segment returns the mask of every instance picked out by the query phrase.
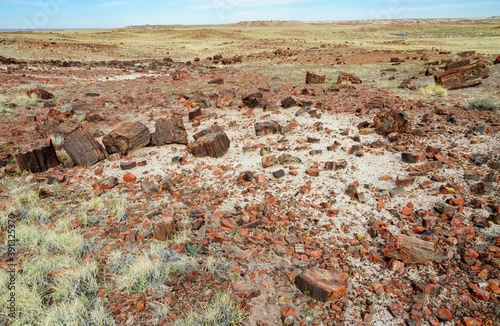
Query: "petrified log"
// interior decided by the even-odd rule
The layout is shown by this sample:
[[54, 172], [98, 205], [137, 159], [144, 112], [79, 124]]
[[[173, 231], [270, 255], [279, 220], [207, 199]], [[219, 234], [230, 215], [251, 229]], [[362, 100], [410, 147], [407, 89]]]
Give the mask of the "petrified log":
[[458, 68], [469, 65], [471, 60], [467, 59], [457, 61], [448, 63], [445, 67], [445, 69], [446, 71], [452, 69]]
[[117, 128], [103, 138], [103, 142], [109, 154], [118, 153], [125, 155], [134, 150], [140, 148], [147, 146], [151, 140], [151, 135], [149, 129], [142, 122], [129, 122]]
[[297, 288], [306, 293], [312, 298], [324, 302], [337, 300], [345, 295], [346, 288], [346, 284], [348, 280], [347, 276], [338, 270], [326, 270], [317, 268], [301, 273], [295, 280], [295, 284]]
[[219, 93], [217, 98], [216, 105], [219, 108], [223, 108], [229, 106], [233, 103], [233, 99], [235, 95], [235, 94], [233, 91], [229, 90], [224, 90]]
[[60, 163], [57, 157], [56, 152], [51, 139], [46, 139], [34, 143], [29, 146], [18, 149], [15, 154], [15, 158], [19, 166], [22, 170], [29, 171], [33, 173], [37, 173], [45, 171], [60, 164]]
[[435, 80], [436, 84], [442, 85], [444, 87], [449, 90], [476, 86], [482, 84], [481, 78], [484, 78], [488, 76], [489, 70], [485, 63], [482, 61], [478, 62], [461, 67], [448, 70], [444, 72], [434, 75]]
[[30, 96], [33, 94], [37, 94], [36, 95], [39, 99], [46, 100], [50, 99], [54, 97], [54, 95], [49, 92], [45, 90], [40, 88], [38, 88], [31, 90], [27, 91], [27, 95]]
[[176, 233], [177, 229], [177, 227], [175, 221], [172, 217], [164, 217], [153, 223], [153, 232], [154, 238], [155, 238], [161, 241], [165, 241], [172, 237]]
[[204, 136], [211, 133], [218, 133], [223, 132], [223, 129], [221, 127], [214, 123], [212, 126], [199, 132], [192, 136], [194, 137], [195, 141]]
[[287, 108], [293, 107], [293, 106], [297, 105], [297, 101], [291, 96], [288, 97], [281, 101], [281, 106], [286, 109]]
[[202, 115], [202, 111], [200, 107], [195, 107], [189, 111], [189, 121], [191, 121]]
[[434, 262], [441, 262], [447, 259], [447, 257], [436, 253], [434, 247], [434, 242], [426, 241], [408, 236], [400, 235], [391, 241], [384, 250], [384, 256], [390, 258], [399, 260], [406, 264], [430, 264]]
[[263, 98], [263, 94], [260, 92], [256, 92], [252, 93], [249, 93], [244, 95], [242, 99], [243, 103], [246, 107], [253, 108], [260, 107], [258, 106], [263, 106], [267, 103], [266, 102]]
[[402, 155], [402, 161], [406, 163], [410, 163], [413, 164], [421, 162], [425, 159], [425, 153], [417, 152], [404, 152], [400, 155]]
[[378, 96], [371, 98], [365, 105], [366, 108], [373, 109], [378, 109], [389, 108], [393, 106], [393, 102], [391, 99], [382, 97], [383, 96]]
[[341, 72], [341, 73], [338, 78], [337, 83], [338, 84], [361, 84], [362, 82], [360, 78], [352, 74]]
[[98, 162], [107, 158], [107, 154], [103, 146], [90, 135], [91, 134], [81, 126], [75, 123], [64, 123], [59, 126], [58, 130], [63, 129], [67, 132], [63, 146], [64, 149], [75, 163], [82, 166], [91, 166]]
[[394, 132], [398, 132], [402, 133], [406, 131], [408, 127], [408, 117], [404, 111], [398, 110], [385, 110], [378, 113], [374, 120], [374, 124], [377, 131], [383, 135], [387, 135]]
[[151, 144], [157, 146], [174, 143], [187, 145], [188, 141], [188, 136], [182, 120], [182, 117], [177, 115], [172, 115], [165, 118], [158, 119], [155, 123], [155, 132], [151, 136]]
[[219, 158], [225, 155], [229, 149], [230, 145], [230, 141], [225, 132], [220, 132], [216, 133], [210, 133], [203, 136], [197, 139], [196, 142], [189, 145], [188, 149], [194, 156], [199, 157], [205, 157], [207, 156], [215, 158]]
[[324, 74], [318, 74], [308, 71], [307, 70], [306, 77], [306, 84], [324, 84], [325, 82], [326, 75]]
[[257, 136], [262, 136], [270, 134], [275, 134], [280, 132], [281, 131], [281, 127], [278, 122], [277, 122], [273, 120], [257, 123], [255, 123], [255, 131]]

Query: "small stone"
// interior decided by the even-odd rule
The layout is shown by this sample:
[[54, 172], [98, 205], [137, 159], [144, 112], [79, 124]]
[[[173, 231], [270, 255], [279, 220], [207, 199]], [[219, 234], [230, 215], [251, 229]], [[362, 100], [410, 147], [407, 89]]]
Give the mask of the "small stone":
[[285, 171], [282, 169], [274, 172], [273, 171], [273, 176], [278, 179], [284, 177], [285, 175]]
[[415, 179], [412, 177], [400, 175], [398, 175], [396, 181], [396, 185], [402, 187], [407, 187], [413, 184]]
[[126, 161], [124, 162], [120, 162], [120, 168], [123, 170], [129, 170], [135, 168], [137, 165], [138, 164], [134, 161]]
[[129, 172], [130, 173], [126, 173], [123, 177], [123, 180], [126, 182], [134, 182], [136, 178], [137, 177], [133, 174]]
[[281, 102], [282, 107], [286, 109], [297, 105], [297, 101], [292, 97], [291, 96], [286, 98]]
[[118, 179], [115, 177], [108, 177], [106, 178], [101, 180], [97, 182], [97, 185], [99, 189], [111, 189], [118, 185]]

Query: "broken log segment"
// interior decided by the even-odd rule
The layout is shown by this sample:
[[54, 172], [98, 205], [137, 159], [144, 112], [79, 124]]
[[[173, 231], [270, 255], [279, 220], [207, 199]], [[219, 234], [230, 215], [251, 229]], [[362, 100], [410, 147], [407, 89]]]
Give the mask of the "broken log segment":
[[151, 144], [157, 146], [174, 143], [188, 145], [188, 136], [184, 125], [181, 116], [176, 115], [172, 115], [165, 118], [158, 119], [155, 123], [155, 132], [151, 136]]
[[407, 236], [401, 235], [391, 241], [384, 250], [384, 256], [390, 258], [399, 260], [406, 264], [431, 264], [435, 262], [441, 262], [447, 259], [447, 257], [436, 253], [433, 242], [423, 240]]
[[324, 84], [325, 82], [326, 75], [324, 74], [320, 74], [314, 73], [310, 71], [307, 71], [306, 74], [306, 84]]
[[140, 122], [129, 122], [117, 128], [103, 138], [103, 142], [109, 154], [119, 153], [125, 155], [134, 150], [147, 146], [151, 140], [151, 135], [147, 126]]
[[15, 158], [21, 170], [30, 171], [28, 172], [37, 173], [45, 171], [60, 164], [53, 144], [51, 139], [44, 140], [38, 141], [29, 146], [18, 149], [15, 154]]
[[447, 70], [441, 73], [434, 75], [435, 83], [441, 85], [447, 89], [450, 90], [463, 88], [476, 86], [482, 83], [481, 79], [488, 75], [489, 69], [483, 61], [478, 62], [457, 68]]
[[75, 123], [62, 123], [57, 130], [62, 129], [67, 133], [63, 145], [64, 149], [75, 163], [82, 166], [91, 166], [102, 160], [106, 159], [108, 156], [104, 147], [96, 140], [81, 126]]
[[207, 157], [220, 158], [226, 154], [230, 147], [230, 141], [225, 132], [220, 132], [216, 133], [210, 133], [203, 136], [197, 139], [195, 143], [190, 144], [188, 147], [188, 151], [192, 153], [196, 157]]
[[348, 279], [346, 275], [337, 270], [326, 270], [317, 268], [301, 273], [295, 280], [295, 284], [298, 289], [307, 294], [312, 298], [323, 302], [334, 301], [339, 299], [345, 295], [346, 285]]
[[174, 236], [177, 230], [177, 228], [175, 220], [171, 217], [164, 217], [153, 223], [153, 232], [154, 238], [159, 240], [161, 241], [165, 241]]

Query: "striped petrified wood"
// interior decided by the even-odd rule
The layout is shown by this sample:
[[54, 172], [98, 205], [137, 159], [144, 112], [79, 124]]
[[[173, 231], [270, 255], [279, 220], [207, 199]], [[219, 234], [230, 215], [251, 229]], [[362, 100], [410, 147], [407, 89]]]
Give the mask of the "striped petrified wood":
[[140, 122], [129, 122], [117, 128], [103, 138], [103, 142], [109, 154], [119, 153], [125, 155], [134, 150], [147, 146], [151, 140], [151, 135], [147, 126]]
[[37, 173], [45, 171], [60, 164], [54, 147], [51, 139], [47, 139], [38, 141], [26, 147], [23, 147], [17, 150], [15, 154], [15, 158], [21, 170], [29, 171], [33, 173]]
[[345, 295], [346, 285], [348, 279], [346, 275], [340, 271], [336, 270], [327, 270], [316, 268], [302, 273], [295, 279], [295, 284], [298, 289], [307, 294], [312, 298], [324, 302], [337, 300]]

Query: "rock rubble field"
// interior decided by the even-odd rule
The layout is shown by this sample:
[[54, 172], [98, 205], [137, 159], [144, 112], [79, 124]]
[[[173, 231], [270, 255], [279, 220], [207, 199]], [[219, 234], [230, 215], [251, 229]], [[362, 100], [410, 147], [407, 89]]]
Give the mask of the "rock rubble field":
[[[0, 286], [7, 288], [9, 280], [8, 242], [9, 216], [15, 216], [15, 246], [16, 318], [8, 317], [7, 307], [0, 307], [0, 324], [65, 325], [78, 319], [78, 325], [429, 325], [500, 325], [500, 117], [497, 110], [471, 110], [466, 101], [486, 94], [498, 99], [500, 74], [499, 54], [451, 53], [435, 50], [381, 51], [331, 45], [312, 50], [281, 47], [258, 54], [204, 58], [113, 61], [26, 60], [0, 57], [0, 94], [0, 178]], [[435, 82], [447, 95], [423, 95], [417, 90]], [[339, 54], [331, 58], [338, 71], [325, 70], [320, 58], [334, 51]], [[305, 59], [309, 50], [319, 62], [315, 64]], [[368, 72], [362, 66], [378, 63], [377, 70]], [[382, 87], [376, 83], [394, 81], [396, 87]]]

